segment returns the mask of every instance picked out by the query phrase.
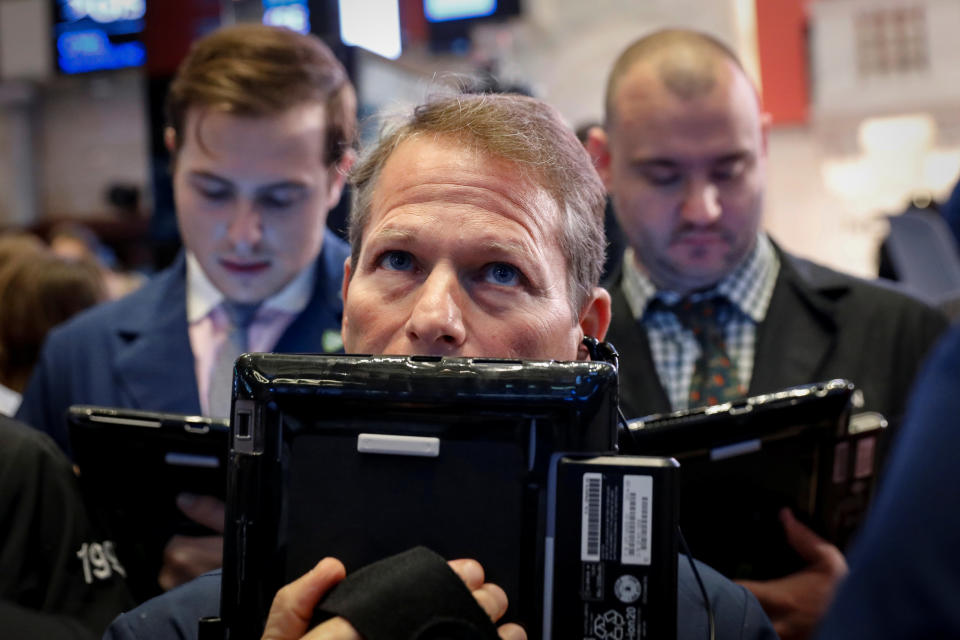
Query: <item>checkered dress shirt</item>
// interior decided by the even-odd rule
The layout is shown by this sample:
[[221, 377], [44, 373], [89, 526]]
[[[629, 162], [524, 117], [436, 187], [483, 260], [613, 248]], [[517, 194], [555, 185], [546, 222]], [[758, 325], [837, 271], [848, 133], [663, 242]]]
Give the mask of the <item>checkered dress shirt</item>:
[[[631, 311], [639, 323], [646, 330], [656, 370], [674, 411], [688, 408], [691, 381], [700, 350], [698, 343], [692, 332], [684, 328], [674, 314], [666, 308], [681, 302], [682, 296], [670, 291], [659, 291], [647, 275], [635, 266], [633, 249], [625, 251], [621, 286]], [[719, 295], [729, 300], [734, 308], [724, 327], [723, 334], [726, 348], [736, 368], [743, 388], [749, 388], [754, 361], [757, 326], [766, 316], [781, 263], [768, 237], [760, 232], [756, 246], [741, 265], [710, 289], [695, 293], [690, 298], [694, 301]], [[649, 306], [654, 299], [660, 300], [663, 304]]]

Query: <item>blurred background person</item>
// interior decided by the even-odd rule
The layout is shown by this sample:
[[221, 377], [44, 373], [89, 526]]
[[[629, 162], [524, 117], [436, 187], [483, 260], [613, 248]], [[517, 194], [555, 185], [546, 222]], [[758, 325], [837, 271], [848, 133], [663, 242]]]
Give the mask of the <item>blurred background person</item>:
[[[180, 67], [166, 99], [168, 118], [163, 137], [171, 153], [176, 216], [185, 248], [170, 265], [130, 295], [82, 314], [48, 336], [16, 417], [51, 436], [70, 455], [65, 413], [70, 405], [82, 404], [229, 417], [234, 361], [244, 352], [336, 352], [342, 350], [340, 290], [348, 246], [325, 227], [328, 211], [339, 201], [346, 173], [353, 160], [356, 123], [355, 92], [344, 68], [319, 38], [256, 23], [221, 28], [197, 41]], [[222, 537], [176, 535], [168, 545], [157, 588], [169, 588], [220, 565]], [[221, 501], [184, 495], [177, 504], [188, 517], [213, 531], [222, 531], [224, 513]]]
[[69, 222], [56, 225], [50, 230], [48, 243], [54, 253], [67, 259], [78, 260], [83, 259], [95, 264], [100, 271], [109, 299], [117, 299], [139, 288], [145, 280], [143, 275], [136, 272], [120, 270], [116, 254], [100, 240], [94, 231], [87, 226], [76, 222]]
[[[0, 273], [7, 266], [17, 261], [23, 257], [43, 251], [45, 246], [41, 239], [31, 233], [9, 233], [0, 235]], [[21, 393], [3, 384], [0, 377], [0, 415], [13, 415], [19, 406], [21, 399]], [[0, 341], [0, 362], [3, 357], [3, 345]]]
[[48, 331], [76, 314], [105, 300], [107, 296], [100, 269], [88, 259], [66, 259], [28, 240], [28, 244], [33, 247], [0, 264], [0, 384], [3, 390], [0, 395], [5, 400], [0, 412], [12, 416], [19, 405], [20, 397], [39, 357], [41, 348]]

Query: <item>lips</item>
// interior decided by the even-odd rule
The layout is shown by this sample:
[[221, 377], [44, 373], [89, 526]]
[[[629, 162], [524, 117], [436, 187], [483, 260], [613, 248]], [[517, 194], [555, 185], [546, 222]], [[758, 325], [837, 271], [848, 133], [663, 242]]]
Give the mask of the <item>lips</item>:
[[220, 259], [220, 264], [227, 272], [239, 275], [244, 275], [260, 273], [270, 267], [270, 262], [267, 260], [238, 260]]
[[676, 243], [680, 244], [701, 245], [707, 245], [711, 244], [722, 243], [726, 241], [724, 236], [720, 233], [712, 232], [694, 231], [681, 234], [676, 238]]

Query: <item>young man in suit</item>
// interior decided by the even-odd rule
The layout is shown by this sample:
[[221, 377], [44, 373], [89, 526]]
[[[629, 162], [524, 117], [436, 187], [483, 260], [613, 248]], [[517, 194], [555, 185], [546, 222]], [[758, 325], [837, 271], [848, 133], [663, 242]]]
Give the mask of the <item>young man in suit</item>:
[[[339, 350], [342, 303], [339, 296], [347, 245], [325, 229], [327, 213], [340, 199], [345, 174], [354, 157], [355, 95], [344, 68], [318, 38], [263, 25], [243, 25], [222, 29], [198, 41], [176, 73], [167, 98], [166, 143], [171, 152], [176, 213], [185, 249], [173, 264], [133, 294], [85, 313], [50, 334], [17, 416], [23, 421], [47, 433], [69, 453], [64, 413], [71, 404], [89, 404], [226, 417], [230, 407], [233, 360], [243, 351], [318, 352]], [[160, 583], [167, 588], [219, 564], [219, 537], [209, 537], [171, 548]], [[181, 508], [196, 521], [215, 529], [222, 528], [222, 505], [208, 499], [183, 496]]]
[[[604, 190], [586, 152], [555, 110], [535, 99], [513, 95], [457, 95], [422, 105], [382, 137], [358, 164], [350, 178], [355, 189], [350, 222], [351, 255], [343, 283], [345, 345], [347, 352], [572, 360], [589, 358], [582, 340], [585, 335], [603, 338], [610, 320], [609, 294], [598, 286], [603, 260]], [[118, 618], [108, 631], [107, 638], [158, 638], [175, 628], [179, 638], [195, 638], [198, 617], [217, 615], [219, 575], [209, 574]], [[264, 637], [297, 639], [307, 632], [313, 608], [322, 595], [345, 576], [342, 564], [330, 558], [277, 594]], [[715, 617], [716, 638], [774, 638], [772, 627], [752, 595], [707, 567], [699, 566]], [[686, 557], [678, 565], [678, 639], [706, 637], [707, 617], [702, 597]], [[498, 588], [482, 584], [482, 570], [457, 565], [461, 577], [492, 620], [502, 615], [507, 603]], [[309, 637], [360, 638], [350, 624], [335, 617], [309, 633]], [[501, 638], [524, 638], [523, 631], [513, 624], [499, 628]], [[378, 603], [384, 616], [393, 609], [390, 601]]]
[[[705, 34], [684, 30], [666, 30], [644, 37], [624, 50], [607, 80], [605, 127], [592, 130], [587, 143], [629, 243], [618, 278], [610, 285], [614, 316], [608, 338], [621, 353], [621, 404], [628, 417], [720, 403], [745, 396], [833, 378], [850, 378], [862, 392], [863, 409], [878, 411], [895, 421], [903, 411], [905, 394], [925, 352], [946, 324], [937, 312], [902, 295], [793, 257], [779, 248], [761, 229], [769, 120], [762, 111], [758, 94], [735, 56], [725, 45]], [[805, 637], [824, 609], [845, 566], [841, 552], [785, 513], [782, 520], [789, 540], [809, 565], [808, 570], [771, 583], [749, 583], [784, 638]]]

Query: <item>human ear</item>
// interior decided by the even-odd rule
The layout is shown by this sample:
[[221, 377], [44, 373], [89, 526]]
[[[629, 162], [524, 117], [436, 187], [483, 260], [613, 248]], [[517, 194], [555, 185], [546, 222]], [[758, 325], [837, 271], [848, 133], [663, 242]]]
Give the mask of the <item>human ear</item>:
[[607, 133], [603, 128], [596, 126], [589, 129], [586, 144], [586, 148], [591, 158], [592, 162], [605, 186], [609, 187], [611, 156], [610, 158], [609, 141]]
[[347, 305], [348, 291], [351, 279], [351, 257], [348, 256], [345, 260], [344, 265], [344, 274], [341, 293], [344, 310], [341, 327], [341, 336], [345, 345], [348, 344], [348, 332], [349, 334], [348, 322]]
[[339, 161], [331, 165], [328, 170], [328, 179], [327, 210], [331, 209], [336, 206], [341, 197], [347, 176], [356, 159], [356, 154], [353, 149], [347, 149]]
[[[585, 335], [590, 336], [602, 341], [605, 336], [610, 324], [612, 312], [610, 295], [606, 290], [595, 286], [588, 299], [584, 304], [581, 310], [578, 322], [581, 330], [581, 336]], [[589, 357], [585, 347], [578, 347], [578, 359], [584, 360]]]
[[171, 154], [175, 153], [177, 140], [177, 135], [175, 129], [170, 126], [164, 127], [163, 138], [165, 147]]

